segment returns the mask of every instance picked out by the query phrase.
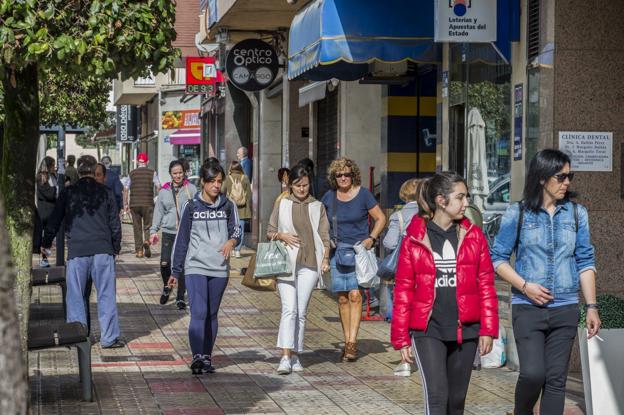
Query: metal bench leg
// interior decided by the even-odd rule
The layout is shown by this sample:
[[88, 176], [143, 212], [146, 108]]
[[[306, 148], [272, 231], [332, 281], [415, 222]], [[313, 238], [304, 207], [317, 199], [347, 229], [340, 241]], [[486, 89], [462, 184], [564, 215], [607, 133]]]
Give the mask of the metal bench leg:
[[91, 343], [89, 339], [84, 342], [76, 344], [78, 353], [79, 365], [80, 380], [82, 384], [83, 396], [83, 401], [93, 401], [92, 386], [91, 356]]
[[62, 298], [63, 310], [65, 318], [66, 320], [67, 318], [67, 305], [66, 301], [67, 291], [67, 287], [66, 282], [60, 282], [59, 284], [61, 288], [62, 292]]

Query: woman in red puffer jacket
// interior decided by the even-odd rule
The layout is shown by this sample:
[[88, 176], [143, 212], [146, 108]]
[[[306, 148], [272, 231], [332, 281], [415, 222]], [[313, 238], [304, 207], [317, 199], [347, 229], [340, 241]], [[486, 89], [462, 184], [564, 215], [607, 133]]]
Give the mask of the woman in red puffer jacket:
[[463, 216], [468, 204], [468, 192], [464, 179], [453, 172], [444, 172], [431, 177], [421, 184], [419, 204], [426, 217], [415, 216], [412, 220], [401, 248], [396, 276], [391, 334], [392, 343], [405, 360], [417, 363], [422, 377], [425, 399], [425, 413], [433, 415], [463, 414], [474, 357], [478, 347], [482, 356], [491, 351], [493, 339], [498, 336], [498, 306], [494, 280], [494, 272], [485, 237], [480, 229]]

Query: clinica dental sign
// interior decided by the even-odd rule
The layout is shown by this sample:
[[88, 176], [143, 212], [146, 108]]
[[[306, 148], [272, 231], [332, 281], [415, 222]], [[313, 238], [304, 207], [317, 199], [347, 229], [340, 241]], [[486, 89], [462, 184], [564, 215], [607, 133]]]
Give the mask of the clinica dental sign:
[[226, 70], [230, 81], [238, 88], [244, 91], [258, 91], [269, 87], [273, 82], [277, 76], [279, 68], [278, 56], [274, 48], [265, 42], [255, 39], [247, 39], [236, 44], [229, 52], [226, 61]]

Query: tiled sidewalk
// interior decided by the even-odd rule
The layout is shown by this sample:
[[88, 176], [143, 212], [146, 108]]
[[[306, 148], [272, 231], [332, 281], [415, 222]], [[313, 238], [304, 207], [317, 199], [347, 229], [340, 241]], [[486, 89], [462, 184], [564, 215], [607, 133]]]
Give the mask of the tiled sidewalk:
[[[93, 347], [93, 370], [96, 400], [92, 403], [81, 402], [76, 352], [63, 349], [29, 353], [29, 367], [32, 409], [34, 414], [156, 414], [177, 415], [265, 413], [269, 414], [423, 414], [423, 397], [418, 372], [410, 378], [397, 378], [391, 373], [399, 358], [389, 345], [389, 324], [382, 322], [363, 322], [359, 338], [360, 359], [354, 363], [338, 363], [342, 334], [335, 301], [323, 291], [315, 291], [309, 308], [306, 343], [307, 352], [302, 355], [305, 372], [281, 377], [275, 372], [280, 352], [275, 346], [281, 304], [277, 294], [256, 292], [242, 286], [238, 271], [249, 258], [232, 259], [233, 271], [220, 311], [220, 326], [215, 359], [216, 374], [193, 377], [189, 369], [190, 351], [187, 339], [188, 311], [179, 311], [171, 302], [165, 306], [158, 305], [161, 287], [157, 252], [151, 259], [136, 259], [133, 254], [130, 228], [124, 225], [124, 250], [118, 263], [117, 297], [123, 337], [129, 342], [127, 348], [103, 351], [97, 342]], [[516, 373], [504, 369], [484, 370], [473, 373], [465, 414], [502, 414], [511, 410]], [[58, 289], [47, 287], [33, 290], [33, 297], [43, 302], [60, 302]], [[99, 334], [94, 294], [91, 300], [94, 334]], [[570, 399], [565, 415], [582, 414], [577, 404]]]

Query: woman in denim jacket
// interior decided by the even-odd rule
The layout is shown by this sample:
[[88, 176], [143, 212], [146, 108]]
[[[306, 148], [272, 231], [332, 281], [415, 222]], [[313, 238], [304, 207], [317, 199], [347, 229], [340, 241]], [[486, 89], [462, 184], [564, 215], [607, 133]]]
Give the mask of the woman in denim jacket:
[[[596, 302], [594, 249], [590, 240], [587, 208], [570, 201], [569, 187], [574, 175], [570, 170], [570, 158], [560, 151], [548, 149], [539, 152], [531, 161], [524, 190], [524, 200], [509, 207], [503, 218], [491, 252], [495, 269], [499, 276], [512, 285], [512, 305], [513, 327], [520, 364], [520, 372], [515, 393], [515, 415], [530, 415], [541, 393], [540, 415], [563, 414], [568, 364], [579, 321], [578, 290], [580, 285], [586, 302], [588, 338], [596, 335], [601, 325]], [[510, 257], [516, 251], [515, 267], [510, 266]]]

